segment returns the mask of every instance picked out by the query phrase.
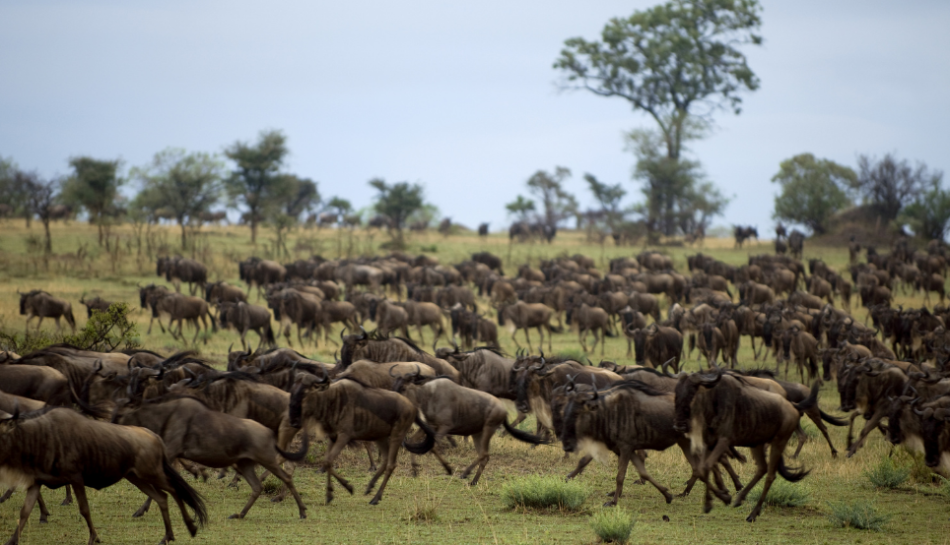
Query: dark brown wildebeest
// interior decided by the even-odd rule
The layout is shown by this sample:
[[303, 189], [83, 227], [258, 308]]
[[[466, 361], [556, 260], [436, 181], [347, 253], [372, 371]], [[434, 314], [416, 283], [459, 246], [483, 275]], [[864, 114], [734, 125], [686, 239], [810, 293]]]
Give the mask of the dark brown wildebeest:
[[912, 405], [911, 409], [916, 416], [926, 465], [942, 475], [950, 472], [950, 435], [945, 433], [947, 420], [950, 420], [950, 397], [945, 395], [922, 403], [917, 406]]
[[478, 235], [481, 237], [487, 237], [489, 232], [489, 223], [481, 223], [478, 227]]
[[393, 304], [386, 299], [372, 300], [370, 306], [370, 317], [377, 325], [377, 329], [381, 335], [385, 337], [394, 332], [401, 330], [404, 337], [410, 338], [408, 330], [409, 322], [409, 318], [408, 311], [401, 306]]
[[[280, 450], [270, 429], [254, 421], [236, 417], [210, 409], [207, 405], [195, 398], [171, 395], [150, 400], [126, 412], [118, 412], [113, 417], [113, 422], [126, 426], [136, 426], [150, 430], [160, 436], [165, 446], [166, 457], [170, 460], [181, 458], [212, 468], [224, 468], [234, 466], [253, 490], [242, 511], [229, 517], [243, 519], [261, 494], [262, 486], [255, 472], [256, 465], [260, 465], [281, 480], [295, 498], [301, 519], [306, 518], [306, 509], [289, 475], [280, 466], [278, 455], [292, 461], [301, 461], [306, 454], [309, 446], [306, 433], [301, 451], [292, 454]], [[132, 516], [141, 516], [149, 509], [150, 499]]]
[[267, 308], [242, 302], [237, 303], [221, 303], [218, 307], [218, 319], [222, 328], [232, 327], [240, 333], [242, 349], [249, 349], [245, 339], [248, 330], [254, 330], [259, 336], [260, 340], [258, 350], [266, 341], [269, 346], [277, 346], [271, 324], [271, 314]]
[[785, 241], [780, 238], [776, 238], [774, 242], [775, 248], [775, 253], [778, 255], [782, 255], [786, 254], [788, 250], [788, 246]]
[[400, 376], [417, 372], [426, 377], [434, 378], [438, 375], [433, 368], [427, 365], [416, 362], [393, 362], [379, 363], [367, 360], [358, 360], [333, 377], [334, 379], [347, 378], [355, 380], [366, 387], [379, 388], [386, 390], [391, 390], [396, 380]]
[[[484, 392], [500, 399], [516, 400], [516, 388], [513, 380], [515, 360], [503, 356], [497, 349], [488, 347], [480, 347], [468, 352], [452, 351], [448, 349], [440, 349], [437, 355], [451, 364], [459, 373], [459, 383], [464, 386]], [[523, 414], [519, 414], [518, 423], [523, 419]]]
[[330, 212], [325, 212], [318, 215], [317, 222], [316, 222], [319, 227], [329, 227], [335, 224], [339, 221], [340, 217], [338, 214]]
[[[781, 339], [784, 357], [786, 361], [785, 374], [788, 379], [788, 367], [793, 356], [800, 375], [801, 382], [805, 382], [804, 374], [807, 362], [808, 380], [812, 381], [818, 374], [818, 343], [814, 336], [807, 332], [801, 330], [797, 325], [786, 329], [781, 334]], [[778, 362], [776, 368], [776, 376], [778, 373]]]
[[72, 208], [68, 205], [56, 204], [49, 206], [48, 211], [49, 217], [51, 221], [62, 220], [67, 221], [72, 215]]
[[451, 308], [449, 313], [453, 337], [452, 342], [455, 343], [457, 338], [461, 336], [463, 348], [471, 349], [477, 341], [486, 346], [498, 346], [498, 337], [496, 324], [476, 313], [465, 310], [461, 305], [458, 304]]
[[[676, 388], [674, 429], [685, 434], [690, 439], [692, 451], [698, 454], [697, 472], [704, 477], [731, 447], [749, 446], [756, 464], [756, 474], [735, 497], [734, 506], [740, 506], [751, 489], [765, 476], [763, 495], [768, 493], [777, 472], [787, 481], [796, 482], [805, 477], [809, 472], [792, 470], [784, 464], [784, 450], [792, 434], [798, 429], [801, 413], [817, 403], [818, 387], [817, 381], [807, 398], [799, 403], [793, 404], [780, 395], [754, 387], [743, 382], [741, 378], [718, 372], [711, 377], [695, 374], [681, 376]], [[759, 515], [766, 496], [762, 496], [746, 519], [752, 523]], [[703, 512], [710, 512], [712, 505], [707, 479], [707, 490]]]
[[678, 373], [683, 346], [683, 337], [681, 333], [672, 327], [660, 326], [655, 323], [644, 329], [625, 330], [625, 334], [633, 339], [637, 364], [650, 366], [656, 368], [668, 362], [672, 365], [674, 372]]
[[740, 286], [740, 297], [745, 304], [751, 306], [764, 304], [773, 302], [775, 298], [775, 294], [771, 287], [764, 284], [758, 283], [751, 280]]
[[[178, 505], [185, 523], [192, 536], [197, 533], [198, 526], [204, 525], [207, 516], [203, 499], [171, 466], [160, 438], [149, 430], [120, 426], [89, 419], [69, 409], [61, 408], [48, 408], [25, 415], [16, 414], [0, 422], [0, 457], [4, 471], [17, 476], [18, 484], [27, 489], [17, 528], [7, 543], [16, 545], [43, 485], [53, 489], [69, 485], [75, 490], [80, 512], [88, 525], [90, 545], [100, 540], [92, 522], [86, 495], [86, 486], [101, 490], [125, 478], [158, 504], [161, 511], [165, 530], [162, 543], [174, 541], [166, 494], [171, 494]], [[185, 509], [185, 504], [195, 510], [197, 525]]]
[[634, 310], [646, 315], [652, 316], [656, 322], [660, 321], [661, 314], [658, 299], [653, 294], [639, 293], [631, 293], [628, 298], [628, 303]]
[[917, 282], [916, 289], [923, 290], [924, 292], [924, 302], [929, 302], [930, 292], [934, 292], [938, 294], [940, 298], [940, 303], [942, 305], [946, 296], [945, 285], [945, 281], [944, 277], [937, 273], [933, 273], [929, 275], [922, 275]]
[[57, 333], [61, 330], [60, 318], [64, 318], [74, 333], [76, 326], [70, 303], [62, 299], [53, 296], [43, 290], [33, 290], [25, 293], [16, 292], [20, 295], [19, 308], [19, 314], [27, 316], [26, 327], [28, 332], [29, 323], [34, 317], [38, 318], [36, 329], [38, 331], [44, 318], [53, 318], [56, 324]]
[[[154, 322], [157, 318], [163, 334], [165, 330], [159, 315], [156, 315], [154, 301], [171, 292], [164, 286], [158, 286], [154, 284], [150, 284], [146, 286], [139, 286], [140, 304], [141, 308], [150, 310], [150, 320], [147, 334], [150, 334]], [[170, 321], [168, 326], [171, 327]]]
[[740, 226], [735, 226], [734, 229], [735, 247], [742, 248], [744, 242], [748, 239], [754, 237], [758, 242], [758, 237], [757, 228], [750, 226], [746, 227]]
[[283, 282], [286, 276], [286, 269], [280, 264], [273, 261], [263, 260], [257, 257], [252, 257], [239, 263], [239, 278], [246, 283], [248, 287], [245, 295], [249, 295], [250, 291], [253, 286], [257, 286], [258, 296], [259, 300], [262, 296], [263, 288], [272, 283]]
[[[463, 480], [477, 467], [475, 475], [469, 484], [473, 486], [477, 484], [482, 473], [489, 460], [489, 447], [496, 430], [502, 426], [513, 437], [523, 442], [536, 445], [543, 443], [541, 439], [511, 426], [508, 422], [508, 411], [500, 400], [485, 392], [459, 385], [445, 377], [430, 378], [417, 372], [397, 378], [392, 389], [408, 398], [419, 410], [425, 418], [426, 423], [434, 429], [436, 442], [447, 435], [472, 436], [478, 457], [459, 475]], [[452, 475], [452, 469], [439, 452], [438, 447], [434, 447], [431, 452], [436, 456], [448, 473]], [[417, 464], [413, 456], [414, 469]]]
[[[842, 411], [854, 411], [850, 417], [847, 445], [848, 449], [847, 457], [852, 457], [863, 445], [868, 436], [890, 412], [891, 406], [887, 398], [896, 398], [903, 394], [908, 377], [904, 371], [893, 365], [882, 363], [873, 366], [865, 363], [840, 366], [838, 374], [838, 387], [840, 395]], [[856, 441], [852, 442], [854, 421], [858, 415], [863, 415], [867, 421]]]
[[487, 266], [491, 269], [497, 271], [499, 275], [504, 276], [504, 273], [502, 267], [502, 259], [499, 257], [486, 251], [471, 254], [471, 260], [477, 263], [481, 263]]
[[44, 366], [18, 365], [5, 365], [0, 365], [0, 382], [3, 392], [42, 401], [51, 406], [68, 406], [72, 404], [73, 396], [70, 389], [69, 380], [59, 371], [53, 368]]
[[343, 343], [340, 354], [340, 365], [345, 368], [358, 360], [364, 359], [380, 363], [395, 362], [409, 362], [413, 361], [423, 363], [433, 368], [439, 375], [451, 377], [457, 383], [459, 379], [459, 372], [445, 360], [433, 356], [425, 352], [410, 341], [402, 338], [370, 338], [364, 331], [360, 333], [342, 337]]
[[180, 292], [180, 286], [182, 282], [189, 284], [189, 294], [193, 296], [197, 290], [203, 290], [207, 280], [207, 270], [205, 266], [194, 260], [177, 256], [175, 257], [160, 257], [157, 261], [157, 275], [165, 277], [166, 281], [170, 282], [175, 286], [176, 292]]
[[[667, 503], [672, 503], [673, 496], [668, 489], [657, 482], [646, 470], [642, 450], [662, 451], [674, 445], [679, 445], [691, 467], [695, 465], [688, 438], [674, 430], [674, 396], [669, 392], [662, 392], [636, 379], [626, 379], [603, 391], [588, 389], [573, 392], [564, 410], [564, 430], [561, 436], [564, 452], [580, 452], [584, 455], [577, 467], [567, 478], [571, 479], [580, 473], [593, 458], [606, 462], [607, 451], [615, 453], [619, 459], [615, 490], [604, 506], [616, 506], [622, 494], [627, 468], [631, 461], [642, 480], [651, 484], [663, 495]], [[728, 502], [728, 494], [718, 491], [724, 502]]]
[[407, 326], [416, 326], [419, 337], [419, 343], [424, 344], [424, 338], [422, 329], [425, 325], [429, 327], [433, 334], [433, 352], [435, 350], [438, 339], [442, 336], [448, 337], [444, 330], [442, 318], [442, 311], [440, 307], [434, 303], [406, 300], [401, 306], [405, 309], [408, 319]]
[[205, 300], [211, 304], [247, 302], [245, 292], [238, 287], [227, 284], [224, 280], [206, 284], [205, 291]]
[[[647, 326], [644, 314], [638, 311], [634, 310], [629, 305], [620, 310], [619, 314], [621, 321], [622, 330], [623, 332], [646, 328]], [[633, 357], [633, 338], [625, 334], [627, 341], [628, 349], [626, 355], [629, 358]]]
[[107, 312], [112, 303], [97, 296], [90, 299], [86, 299], [84, 294], [80, 299], [80, 303], [87, 307], [87, 317], [91, 318], [94, 310], [102, 312]]
[[604, 355], [605, 337], [615, 337], [616, 335], [611, 331], [608, 313], [602, 308], [589, 306], [586, 302], [579, 305], [573, 304], [568, 307], [566, 317], [567, 326], [576, 325], [578, 332], [578, 338], [584, 352], [588, 352], [586, 344], [587, 333], [593, 332], [594, 340], [590, 352], [594, 351], [598, 342], [602, 345], [601, 355]]
[[[353, 487], [333, 469], [334, 460], [351, 441], [371, 441], [376, 443], [382, 462], [367, 486], [366, 495], [371, 492], [379, 478], [384, 477], [370, 504], [377, 505], [396, 464], [400, 443], [413, 454], [426, 454], [435, 445], [435, 432], [418, 417], [418, 410], [402, 395], [381, 389], [365, 387], [355, 380], [345, 379], [331, 383], [328, 376], [320, 377], [301, 372], [297, 377], [291, 395], [288, 413], [292, 426], [306, 430], [317, 427], [333, 441], [322, 464], [327, 474], [326, 504], [333, 500], [333, 477], [352, 495]], [[425, 440], [417, 444], [406, 443], [405, 438], [414, 421], [426, 434]]]
[[451, 232], [452, 228], [452, 222], [450, 218], [445, 218], [440, 221], [438, 229], [439, 233], [444, 236], [448, 236]]
[[[152, 318], [158, 318], [163, 314], [169, 316], [169, 333], [175, 338], [184, 341], [183, 332], [183, 322], [186, 320], [194, 326], [196, 331], [192, 343], [196, 341], [203, 325], [205, 332], [209, 331], [207, 321], [210, 321], [212, 331], [217, 331], [217, 324], [207, 302], [200, 298], [192, 296], [188, 296], [178, 293], [170, 293], [162, 294], [156, 293], [150, 297], [150, 303], [152, 307]], [[172, 326], [174, 321], [178, 322], [177, 334]], [[207, 337], [204, 342], [207, 344]]]
[[298, 341], [303, 346], [301, 329], [306, 328], [315, 345], [317, 341], [313, 330], [321, 323], [317, 321], [321, 300], [316, 296], [289, 288], [266, 294], [267, 305], [274, 311], [274, 316], [281, 325], [277, 335], [283, 334], [289, 345], [292, 345], [290, 338], [291, 325], [297, 325]]
[[526, 343], [530, 349], [529, 328], [536, 328], [540, 336], [539, 351], [543, 351], [544, 331], [548, 331], [549, 353], [551, 349], [551, 338], [556, 329], [550, 324], [550, 320], [554, 313], [553, 309], [542, 303], [526, 303], [520, 300], [516, 303], [497, 307], [498, 315], [498, 324], [504, 328], [506, 320], [511, 324], [512, 339], [520, 349], [520, 345], [515, 336], [518, 330], [524, 329]]
[[789, 235], [788, 239], [791, 256], [796, 259], [801, 259], [803, 252], [803, 246], [805, 238], [804, 234], [797, 230], [793, 230]]

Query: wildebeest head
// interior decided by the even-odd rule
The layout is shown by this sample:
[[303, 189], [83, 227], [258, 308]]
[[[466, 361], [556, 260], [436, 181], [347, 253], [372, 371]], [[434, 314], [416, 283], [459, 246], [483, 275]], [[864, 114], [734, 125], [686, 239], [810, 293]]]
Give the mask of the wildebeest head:
[[722, 371], [717, 369], [715, 373], [708, 375], [697, 373], [681, 376], [674, 390], [675, 396], [675, 405], [674, 430], [683, 433], [687, 433], [690, 431], [691, 407], [692, 402], [700, 387], [712, 387], [722, 378]]
[[946, 423], [950, 418], [950, 408], [945, 407], [947, 401], [942, 399], [937, 401], [925, 404], [922, 409], [913, 408], [914, 412], [919, 417], [923, 437], [926, 466], [933, 468], [939, 466], [943, 452], [941, 437]]
[[563, 423], [560, 435], [564, 451], [570, 453], [576, 451], [578, 445], [577, 434], [577, 420], [580, 415], [597, 410], [602, 405], [602, 397], [595, 386], [587, 385], [576, 385], [572, 382], [564, 387], [564, 391], [567, 401], [563, 414]]
[[295, 378], [290, 397], [288, 408], [289, 424], [296, 429], [301, 427], [303, 401], [306, 395], [311, 391], [317, 391], [326, 389], [330, 383], [328, 375], [324, 372], [322, 376], [318, 376], [308, 373], [298, 373]]
[[361, 328], [360, 334], [353, 334], [344, 336], [341, 330], [342, 347], [340, 353], [340, 364], [344, 369], [353, 363], [353, 355], [360, 347], [364, 346], [369, 339], [366, 331]]
[[169, 267], [170, 259], [169, 257], [159, 257], [157, 261], [156, 270], [156, 276], [163, 276]]

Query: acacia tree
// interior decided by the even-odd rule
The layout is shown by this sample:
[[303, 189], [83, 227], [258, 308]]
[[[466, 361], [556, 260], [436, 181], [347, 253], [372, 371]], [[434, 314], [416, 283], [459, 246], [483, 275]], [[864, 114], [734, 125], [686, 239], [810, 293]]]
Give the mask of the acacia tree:
[[24, 188], [28, 196], [26, 206], [28, 216], [36, 216], [41, 222], [44, 228], [45, 236], [45, 254], [52, 254], [50, 225], [52, 213], [52, 207], [56, 204], [62, 182], [58, 179], [43, 181], [36, 172], [23, 172], [18, 170], [14, 173], [13, 178], [18, 187]]
[[621, 184], [610, 185], [601, 182], [593, 175], [589, 173], [585, 173], [584, 178], [588, 185], [589, 189], [600, 206], [600, 214], [604, 219], [609, 229], [615, 230], [623, 220], [624, 214], [620, 207], [621, 201], [626, 194], [626, 190], [622, 188]]
[[[741, 92], [757, 90], [760, 82], [748, 65], [739, 47], [746, 44], [759, 45], [763, 41], [758, 34], [761, 8], [756, 0], [674, 0], [623, 18], [612, 18], [603, 29], [600, 41], [589, 41], [579, 37], [567, 40], [553, 67], [565, 73], [564, 88], [584, 89], [599, 96], [623, 98], [636, 110], [647, 113], [656, 124], [665, 153], [665, 165], [651, 157], [638, 157], [639, 162], [645, 159], [654, 162], [647, 198], [668, 194], [699, 193], [683, 175], [695, 169], [697, 165], [678, 165], [686, 141], [697, 136], [696, 127], [710, 120], [712, 113], [720, 109], [728, 109], [737, 114], [741, 111]], [[673, 211], [668, 199], [662, 203], [648, 202], [645, 208], [651, 213], [646, 222], [651, 231], [662, 227], [665, 234], [679, 221], [665, 212]]]
[[891, 154], [886, 154], [881, 160], [861, 154], [858, 159], [858, 175], [851, 185], [865, 202], [887, 223], [897, 217], [902, 207], [918, 199], [922, 192], [931, 186], [935, 174], [930, 172], [925, 164], [919, 162], [915, 168], [906, 160], [899, 160]]
[[950, 192], [941, 188], [942, 172], [938, 171], [930, 175], [930, 179], [915, 201], [904, 207], [898, 215], [898, 220], [909, 225], [917, 236], [929, 239], [943, 240], [947, 232], [950, 219]]
[[109, 226], [110, 218], [110, 212], [116, 209], [116, 200], [119, 188], [125, 181], [117, 175], [121, 163], [117, 160], [113, 161], [99, 160], [84, 156], [71, 158], [69, 162], [74, 172], [63, 184], [62, 191], [62, 199], [66, 205], [75, 204], [80, 206], [88, 212], [90, 221], [96, 224], [98, 228], [98, 243], [102, 245]]
[[225, 150], [225, 155], [234, 162], [236, 167], [225, 181], [225, 186], [231, 201], [247, 208], [247, 219], [251, 226], [251, 242], [256, 244], [258, 224], [266, 219], [265, 210], [285, 194], [285, 176], [280, 172], [288, 152], [285, 136], [278, 130], [260, 132], [256, 145], [238, 141]]
[[376, 178], [369, 181], [369, 185], [378, 191], [374, 207], [377, 213], [387, 217], [389, 221], [387, 228], [390, 236], [393, 249], [400, 249], [405, 247], [403, 231], [407, 218], [424, 206], [423, 189], [420, 185], [401, 182], [390, 185], [380, 178]]
[[300, 178], [294, 175], [284, 175], [276, 183], [272, 190], [274, 197], [270, 205], [264, 209], [264, 214], [275, 231], [276, 237], [275, 245], [278, 253], [282, 250], [289, 256], [285, 241], [287, 232], [298, 224], [301, 214], [319, 205], [321, 199], [316, 182], [305, 178]]
[[578, 207], [575, 197], [564, 189], [563, 183], [571, 174], [570, 170], [564, 167], [556, 166], [554, 174], [539, 170], [529, 178], [526, 184], [530, 192], [534, 194], [543, 208], [542, 217], [543, 223], [550, 229], [556, 228], [560, 222], [576, 214]]
[[141, 180], [143, 187], [137, 198], [137, 207], [152, 210], [163, 208], [171, 211], [181, 230], [181, 246], [184, 251], [187, 247], [187, 226], [191, 223], [199, 221], [201, 213], [206, 212], [221, 199], [221, 182], [224, 169], [223, 163], [213, 155], [201, 152], [189, 153], [181, 149], [170, 148], [156, 154], [150, 164], [133, 170], [132, 176]]
[[773, 176], [772, 181], [781, 184], [781, 193], [775, 197], [773, 218], [805, 225], [815, 234], [824, 234], [827, 230], [828, 222], [834, 214], [848, 206], [851, 202], [844, 190], [855, 183], [857, 176], [853, 170], [826, 159], [818, 159], [809, 153], [803, 153], [781, 162], [779, 173]]
[[519, 194], [515, 200], [505, 205], [506, 209], [510, 215], [514, 215], [522, 222], [528, 222], [530, 218], [530, 214], [536, 210], [534, 201]]
[[22, 215], [25, 219], [27, 228], [30, 227], [32, 216], [29, 205], [29, 189], [23, 185], [22, 178], [16, 175], [20, 172], [15, 162], [11, 159], [0, 157], [0, 207], [4, 207], [6, 212], [13, 217]]

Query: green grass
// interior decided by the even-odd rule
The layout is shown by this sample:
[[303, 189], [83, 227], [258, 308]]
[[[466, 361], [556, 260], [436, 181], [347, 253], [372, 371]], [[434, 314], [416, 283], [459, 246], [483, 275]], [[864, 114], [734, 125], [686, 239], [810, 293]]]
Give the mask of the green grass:
[[[352, 497], [337, 485], [334, 502], [324, 506], [326, 475], [305, 464], [297, 467], [293, 479], [308, 509], [308, 519], [299, 521], [292, 500], [274, 504], [263, 494], [244, 520], [226, 519], [242, 509], [250, 491], [246, 484], [226, 489], [232, 477], [201, 482], [185, 477], [206, 498], [211, 522], [191, 541], [174, 506], [169, 507], [178, 543], [245, 545], [264, 543], [370, 543], [576, 544], [593, 542], [589, 517], [506, 507], [501, 494], [507, 482], [534, 474], [560, 480], [578, 464], [576, 454], [566, 458], [558, 443], [534, 448], [506, 436], [496, 436], [491, 442], [491, 459], [477, 487], [447, 475], [433, 456], [422, 456], [420, 477], [411, 477], [409, 455], [403, 450], [380, 505], [371, 507], [362, 492], [371, 477], [362, 448], [345, 448], [336, 465], [341, 475], [352, 482], [357, 492]], [[877, 541], [915, 544], [945, 543], [947, 501], [932, 484], [905, 484], [897, 493], [871, 490], [863, 473], [874, 468], [893, 448], [880, 433], [873, 433], [855, 457], [831, 459], [826, 442], [806, 423], [810, 439], [792, 464], [812, 471], [801, 484], [810, 495], [804, 508], [767, 510], [753, 526], [745, 522], [746, 513], [717, 504], [709, 514], [702, 514], [702, 484], [698, 484], [690, 496], [666, 504], [651, 485], [638, 486], [631, 467], [619, 506], [637, 517], [636, 541], [646, 543], [854, 543], [856, 533], [830, 528], [825, 512], [827, 503], [873, 499], [875, 509], [894, 515]], [[46, 260], [27, 251], [23, 221], [0, 221], [0, 327], [23, 334], [23, 317], [18, 314], [16, 291], [41, 288], [72, 301], [79, 328], [86, 324], [85, 309], [78, 302], [83, 293], [131, 303], [141, 342], [147, 348], [170, 354], [185, 347], [157, 326], [147, 335], [149, 316], [138, 307], [136, 284], [166, 283], [155, 275], [154, 258], [158, 250], [177, 252], [177, 228], [154, 227], [138, 249], [136, 236], [129, 226], [114, 230], [121, 247], [116, 259], [96, 242], [95, 227], [75, 222], [53, 225], [54, 256]], [[512, 275], [520, 263], [579, 253], [591, 256], [602, 272], [611, 258], [638, 254], [644, 248], [586, 244], [582, 234], [561, 231], [553, 244], [508, 245], [507, 235], [410, 235], [408, 253], [420, 253], [421, 246], [438, 245], [436, 256], [443, 264], [458, 263], [477, 251], [490, 251], [503, 258], [505, 272]], [[163, 532], [157, 508], [138, 520], [130, 517], [146, 497], [127, 482], [99, 491], [89, 490], [90, 512], [104, 544], [155, 543]], [[251, 255], [274, 259], [270, 233], [262, 228], [258, 246], [250, 245], [247, 227], [205, 227], [187, 254], [209, 266], [209, 280], [225, 280], [240, 287], [236, 262]], [[297, 230], [286, 244], [293, 254], [283, 262], [319, 253], [328, 258], [376, 254], [385, 236], [377, 233]], [[51, 512], [49, 524], [40, 525], [36, 508], [21, 538], [23, 544], [83, 544], [88, 533], [75, 505], [60, 507], [63, 491], [42, 491]], [[680, 450], [674, 447], [664, 452], [650, 452], [645, 464], [653, 477], [678, 494], [691, 474]], [[597, 510], [615, 486], [616, 456], [605, 465], [594, 462], [575, 481], [588, 495], [581, 509]], [[733, 265], [746, 262], [749, 254], [771, 253], [770, 243], [733, 250], [731, 240], [708, 240], [702, 252]], [[235, 332], [218, 332], [196, 348], [223, 367], [228, 346], [239, 341]], [[805, 245], [805, 259], [820, 257], [839, 272], [847, 269], [847, 249]], [[12, 534], [24, 498], [21, 490], [0, 507], [0, 533]], [[443, 452], [448, 462], [457, 468], [468, 466], [477, 456], [471, 442]], [[553, 335], [553, 353], [581, 356], [575, 331]], [[293, 333], [293, 348], [321, 361], [331, 361], [337, 345], [299, 346]], [[604, 358], [628, 365], [625, 338], [607, 339]], [[834, 382], [822, 386], [819, 402], [824, 411], [837, 415], [839, 401]], [[748, 339], [743, 337], [739, 355], [740, 367], [774, 367], [774, 360], [754, 362]], [[671, 255], [678, 270], [686, 272], [685, 258], [700, 248], [660, 248]], [[894, 305], [921, 306], [923, 297], [897, 291]], [[830, 435], [838, 450], [844, 449], [848, 428], [830, 427]], [[509, 332], [499, 328], [500, 345], [511, 355], [517, 350]], [[752, 462], [734, 465], [744, 483], [755, 473]], [[316, 442], [306, 460], [313, 463], [322, 459], [327, 445]], [[867, 313], [852, 302], [852, 313], [862, 322]], [[695, 353], [684, 365], [689, 371], [699, 368]], [[490, 309], [487, 299], [478, 299], [479, 309]], [[55, 327], [46, 320], [42, 330], [51, 334]], [[533, 417], [519, 427], [534, 430]], [[263, 304], [252, 291], [251, 303]], [[530, 335], [536, 352], [537, 331]], [[660, 297], [664, 314], [670, 305]], [[195, 334], [185, 326], [186, 339]], [[339, 327], [329, 337], [338, 340]], [[592, 361], [600, 361], [600, 346]], [[789, 452], [798, 444], [793, 436]], [[523, 331], [517, 339], [524, 346]]]
[[[772, 484], [765, 502], [766, 505], [781, 507], [800, 507], [804, 506], [809, 502], [810, 494], [803, 484], [790, 483], [783, 480], [777, 479]], [[751, 491], [747, 497], [746, 503], [753, 505], [761, 498], [762, 486], [759, 485]]]
[[590, 524], [594, 532], [602, 542], [626, 544], [628, 542], [636, 521], [632, 515], [623, 509], [617, 508], [605, 508], [591, 516]]
[[890, 456], [886, 456], [873, 468], [866, 470], [865, 475], [872, 485], [877, 488], [884, 489], [894, 489], [899, 487], [906, 482], [911, 473], [911, 466], [898, 466]]
[[863, 500], [858, 500], [851, 502], [829, 502], [830, 512], [828, 516], [833, 525], [838, 527], [877, 531], [883, 531], [885, 524], [890, 520], [891, 516], [879, 513], [876, 507], [870, 502]]
[[506, 508], [513, 509], [558, 510], [562, 512], [575, 512], [581, 509], [588, 495], [587, 491], [580, 485], [575, 482], [566, 482], [559, 477], [533, 475], [516, 479], [506, 483], [502, 489], [502, 502]]

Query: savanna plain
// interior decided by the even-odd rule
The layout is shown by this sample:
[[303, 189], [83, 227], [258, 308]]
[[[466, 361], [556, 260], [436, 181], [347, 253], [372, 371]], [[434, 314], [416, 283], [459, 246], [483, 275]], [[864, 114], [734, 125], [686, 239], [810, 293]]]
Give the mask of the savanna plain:
[[[587, 493], [580, 512], [513, 510], [505, 508], [501, 491], [510, 480], [536, 474], [562, 478], [576, 466], [577, 455], [565, 456], [559, 443], [532, 447], [500, 434], [491, 443], [491, 459], [478, 485], [447, 475], [432, 456], [422, 457], [420, 475], [411, 477], [409, 455], [405, 451], [379, 505], [372, 507], [361, 493], [370, 477], [364, 450], [347, 448], [335, 466], [356, 487], [354, 496], [338, 488], [333, 503], [324, 505], [325, 475], [316, 470], [327, 444], [313, 444], [306, 464], [298, 467], [293, 479], [308, 508], [308, 518], [301, 521], [291, 500], [275, 504], [262, 497], [244, 520], [227, 520], [246, 503], [249, 487], [227, 488], [230, 477], [202, 482], [186, 477], [205, 498], [211, 520], [192, 541], [173, 507], [172, 519], [179, 542], [243, 544], [270, 543], [595, 543], [590, 521], [615, 486], [616, 456], [601, 464], [594, 462], [575, 480]], [[754, 524], [744, 521], [754, 502], [733, 509], [717, 502], [711, 514], [702, 514], [702, 484], [698, 484], [691, 495], [666, 504], [653, 487], [634, 484], [636, 473], [629, 470], [620, 507], [636, 518], [631, 543], [947, 543], [950, 539], [950, 499], [929, 475], [922, 461], [893, 446], [877, 431], [853, 458], [844, 458], [847, 428], [830, 427], [831, 437], [841, 454], [835, 460], [812, 422], [802, 420], [808, 439], [798, 458], [787, 461], [812, 472], [795, 486], [808, 498], [802, 507], [767, 507]], [[156, 328], [147, 336], [148, 313], [138, 306], [137, 284], [167, 283], [155, 275], [155, 257], [178, 252], [178, 228], [155, 226], [143, 230], [128, 226], [112, 228], [108, 247], [98, 245], [96, 228], [81, 222], [53, 225], [53, 255], [44, 256], [37, 242], [42, 227], [26, 228], [21, 221], [0, 223], [0, 329], [23, 334], [25, 317], [19, 315], [17, 290], [42, 289], [71, 302], [80, 328], [87, 319], [79, 298], [94, 295], [131, 304], [141, 346], [168, 355], [187, 347]], [[252, 255], [288, 261], [316, 254], [329, 258], [382, 254], [383, 233], [340, 230], [298, 230], [288, 239], [289, 256], [276, 256], [265, 231], [256, 246], [250, 243], [247, 227], [204, 227], [193, 236], [194, 246], [181, 254], [206, 264], [210, 278], [245, 287], [238, 279], [237, 262]], [[501, 257], [509, 276], [522, 264], [574, 253], [589, 255], [603, 272], [612, 258], [638, 254], [643, 248], [588, 243], [582, 233], [560, 233], [552, 244], [513, 244], [501, 234], [483, 238], [465, 232], [444, 237], [435, 233], [412, 235], [407, 252], [429, 254], [445, 265], [463, 261], [476, 251], [489, 251]], [[136, 520], [131, 516], [145, 496], [125, 481], [101, 491], [88, 490], [92, 515], [103, 543], [147, 543], [162, 534], [162, 520], [156, 509]], [[51, 511], [49, 524], [39, 524], [36, 509], [20, 541], [25, 544], [82, 543], [88, 533], [76, 506], [60, 506], [63, 490], [43, 492]], [[750, 241], [743, 249], [734, 249], [732, 240], [707, 239], [703, 246], [665, 247], [677, 270], [687, 275], [686, 256], [699, 251], [731, 264], [745, 264], [750, 254], [772, 253], [771, 243]], [[833, 503], [866, 500], [889, 519], [880, 532], [834, 527], [827, 517]], [[681, 492], [690, 472], [681, 452], [675, 447], [663, 452], [650, 452], [646, 464], [653, 477], [676, 493]], [[218, 368], [224, 368], [229, 346], [239, 342], [234, 331], [220, 331], [199, 339], [196, 349]], [[911, 470], [909, 479], [896, 489], [876, 489], [866, 475], [888, 457]], [[848, 262], [847, 248], [818, 246], [806, 242], [804, 258], [820, 258], [842, 273]], [[0, 534], [13, 533], [24, 495], [20, 491], [0, 506]], [[553, 353], [576, 358], [584, 357], [575, 331], [566, 330], [553, 338]], [[454, 468], [466, 467], [476, 456], [470, 442], [460, 442], [446, 454]], [[625, 337], [607, 339], [604, 359], [630, 365]], [[333, 362], [336, 345], [296, 345], [296, 349], [313, 360]], [[838, 417], [839, 398], [833, 381], [821, 386], [820, 407]], [[747, 338], [743, 338], [739, 354], [740, 368], [774, 367], [775, 360], [755, 361]], [[898, 292], [893, 305], [923, 306], [922, 295]], [[513, 355], [518, 348], [505, 328], [498, 328], [502, 350]], [[755, 469], [751, 461], [736, 468], [745, 482]], [[690, 372], [703, 368], [695, 353], [683, 366]], [[487, 298], [478, 298], [479, 309], [495, 319]], [[279, 483], [272, 477], [265, 484], [265, 492], [275, 496]], [[853, 300], [852, 313], [864, 321], [866, 311]], [[519, 428], [534, 432], [535, 422], [531, 416]], [[431, 348], [431, 333], [426, 330], [423, 348]], [[599, 348], [588, 356], [596, 364], [601, 358]], [[42, 328], [52, 334], [55, 326], [47, 319]], [[252, 290], [249, 301], [262, 305]], [[798, 442], [793, 436], [789, 454]]]

